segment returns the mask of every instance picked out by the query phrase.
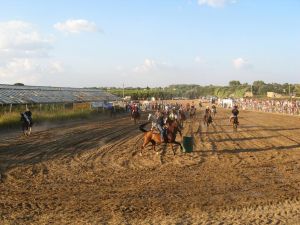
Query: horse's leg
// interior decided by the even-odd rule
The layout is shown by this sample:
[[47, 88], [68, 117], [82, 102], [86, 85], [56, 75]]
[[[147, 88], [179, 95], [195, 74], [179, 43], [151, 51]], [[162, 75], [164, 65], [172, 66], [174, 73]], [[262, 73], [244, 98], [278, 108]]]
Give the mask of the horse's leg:
[[151, 140], [152, 146], [152, 150], [156, 151], [155, 150], [155, 148], [156, 142], [153, 140]]
[[28, 137], [31, 133], [32, 128], [30, 126], [28, 129]]
[[[182, 143], [180, 143], [176, 141], [175, 141], [172, 143], [179, 145], [181, 149], [182, 151], [183, 149], [183, 148], [181, 144]], [[173, 146], [172, 145], [172, 147], [173, 147]]]
[[174, 157], [176, 154], [176, 150], [171, 142], [171, 146], [173, 153]]
[[151, 140], [148, 140], [145, 136], [143, 144], [141, 147], [140, 155], [142, 156], [143, 150], [147, 145], [150, 141]]

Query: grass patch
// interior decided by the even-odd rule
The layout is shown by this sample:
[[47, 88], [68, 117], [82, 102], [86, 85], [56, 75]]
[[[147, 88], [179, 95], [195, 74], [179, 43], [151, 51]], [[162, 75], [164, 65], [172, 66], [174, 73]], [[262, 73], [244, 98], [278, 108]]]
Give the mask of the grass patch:
[[[87, 119], [98, 114], [100, 114], [96, 112], [91, 110], [77, 111], [70, 110], [68, 111], [48, 112], [33, 112], [33, 121], [34, 123], [38, 123], [46, 121], [63, 121], [75, 119]], [[19, 127], [21, 124], [20, 117], [20, 113], [14, 112], [12, 113], [8, 113], [1, 115], [0, 116], [0, 128], [12, 128]]]

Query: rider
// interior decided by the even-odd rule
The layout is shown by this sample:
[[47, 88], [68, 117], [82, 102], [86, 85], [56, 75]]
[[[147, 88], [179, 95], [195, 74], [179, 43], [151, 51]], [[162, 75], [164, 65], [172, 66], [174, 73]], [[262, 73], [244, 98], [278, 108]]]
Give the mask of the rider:
[[202, 101], [199, 101], [199, 107], [202, 108]]
[[212, 122], [211, 112], [211, 108], [210, 110], [209, 106], [206, 106], [205, 113], [204, 119], [205, 118], [210, 122], [208, 123]]
[[174, 107], [169, 115], [169, 119], [173, 121], [176, 120], [177, 120], [177, 115]]
[[164, 140], [165, 128], [164, 115], [161, 111], [158, 115], [157, 120], [157, 127], [160, 133], [161, 137], [161, 141], [163, 142]]
[[232, 110], [232, 114], [231, 118], [236, 118], [237, 125], [238, 124], [239, 124], [238, 120], [238, 116], [239, 112], [237, 104], [236, 106], [235, 104]]
[[205, 113], [205, 115], [210, 115], [211, 113], [211, 108], [210, 110], [209, 106], [206, 106]]
[[21, 114], [28, 124], [30, 128], [31, 126], [32, 128], [33, 122], [32, 117], [32, 113], [26, 106], [26, 111], [22, 113]]
[[132, 108], [132, 114], [136, 112], [137, 114], [139, 111], [139, 109], [137, 104], [134, 104]]
[[212, 107], [213, 112], [216, 113], [217, 113], [215, 104], [213, 104]]

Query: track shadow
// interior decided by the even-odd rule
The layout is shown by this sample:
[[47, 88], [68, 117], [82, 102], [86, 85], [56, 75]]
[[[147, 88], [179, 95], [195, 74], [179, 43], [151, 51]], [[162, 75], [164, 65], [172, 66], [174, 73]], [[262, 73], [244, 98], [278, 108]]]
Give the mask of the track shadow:
[[[300, 144], [294, 144], [296, 145], [282, 146], [273, 147], [261, 148], [255, 148], [243, 149], [227, 150], [228, 149], [222, 150], [218, 150], [217, 154], [230, 154], [247, 153], [263, 152], [266, 151], [283, 150], [288, 150], [293, 149], [300, 148]], [[212, 152], [210, 151], [202, 151], [205, 152]]]
[[223, 139], [215, 140], [215, 142], [233, 141], [238, 141], [238, 142], [242, 141], [257, 140], [262, 140], [272, 138], [279, 137], [279, 135], [275, 136], [269, 136], [255, 137], [251, 137], [235, 138], [227, 138]]

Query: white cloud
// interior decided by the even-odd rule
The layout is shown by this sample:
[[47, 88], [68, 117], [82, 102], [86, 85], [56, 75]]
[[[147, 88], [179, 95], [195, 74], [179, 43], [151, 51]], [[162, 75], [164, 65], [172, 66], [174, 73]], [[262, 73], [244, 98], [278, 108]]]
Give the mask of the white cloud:
[[0, 22], [0, 56], [10, 57], [21, 56], [45, 56], [47, 51], [52, 48], [51, 44], [53, 41], [53, 37], [45, 37], [36, 30], [32, 24], [22, 21], [9, 21], [7, 22]]
[[34, 83], [38, 81], [41, 77], [41, 76], [57, 74], [58, 73], [63, 73], [64, 69], [62, 62], [51, 60], [46, 59], [42, 60], [30, 58], [16, 58], [10, 60], [0, 67], [0, 73], [1, 83], [14, 83], [18, 82], [27, 83]]
[[137, 73], [145, 73], [150, 71], [151, 70], [156, 69], [158, 65], [157, 64], [154, 60], [150, 59], [145, 59], [143, 64], [134, 68], [133, 71]]
[[244, 69], [248, 69], [252, 67], [252, 66], [249, 61], [244, 59], [240, 57], [235, 59], [232, 62], [235, 69], [239, 70]]
[[146, 58], [143, 63], [143, 64], [140, 65], [135, 67], [133, 70], [133, 72], [138, 73], [146, 73], [160, 70], [164, 70], [173, 68], [173, 66], [166, 62], [158, 62], [152, 59], [150, 59]]
[[23, 21], [10, 21], [6, 22], [0, 22], [0, 75], [1, 83], [10, 83], [23, 82], [33, 84], [37, 82], [40, 77], [60, 73], [63, 71], [62, 63], [50, 58], [49, 56], [54, 40], [53, 36], [46, 36], [41, 34], [33, 24]]
[[201, 6], [206, 5], [212, 7], [222, 7], [227, 4], [232, 4], [237, 2], [237, 0], [198, 0], [198, 4]]
[[101, 31], [101, 29], [97, 27], [97, 25], [93, 22], [88, 21], [83, 19], [78, 19], [76, 20], [70, 19], [64, 22], [59, 22], [55, 24], [54, 23], [54, 28], [60, 31], [68, 33], [72, 33], [89, 32], [97, 32]]

